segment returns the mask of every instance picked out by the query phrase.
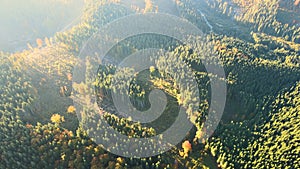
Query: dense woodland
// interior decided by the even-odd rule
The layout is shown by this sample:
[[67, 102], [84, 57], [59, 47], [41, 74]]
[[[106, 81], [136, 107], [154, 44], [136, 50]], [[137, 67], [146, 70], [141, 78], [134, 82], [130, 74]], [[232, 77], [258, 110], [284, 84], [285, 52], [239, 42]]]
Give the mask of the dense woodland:
[[[85, 74], [85, 83], [73, 84], [73, 69], [81, 64], [80, 59], [82, 49], [90, 37], [102, 29], [105, 25], [122, 17], [137, 13], [158, 12], [165, 10], [163, 5], [151, 0], [127, 8], [116, 0], [86, 0], [80, 22], [69, 29], [58, 33], [51, 37], [39, 37], [35, 43], [28, 43], [28, 48], [20, 52], [10, 53], [0, 52], [0, 144], [0, 168], [123, 168], [250, 168], [299, 168], [300, 154], [300, 0], [176, 0], [176, 13], [195, 25], [204, 32], [203, 43], [184, 44], [173, 38], [149, 33], [130, 37], [120, 42], [110, 50], [108, 55], [110, 60], [118, 62], [137, 51], [147, 48], [159, 48], [167, 50], [164, 59], [155, 60], [159, 70], [151, 68], [135, 75], [129, 84], [122, 83], [124, 78], [130, 76], [131, 70], [123, 69], [117, 73], [115, 64], [103, 66], [96, 65], [92, 57], [86, 55], [86, 63], [82, 66], [88, 70], [97, 70], [96, 77]], [[127, 158], [115, 155], [105, 150], [88, 135], [101, 130], [102, 126], [97, 123], [98, 118], [103, 118], [116, 130], [126, 136], [140, 138], [147, 138], [162, 132], [171, 126], [166, 121], [174, 122], [180, 105], [188, 107], [194, 104], [195, 96], [188, 91], [195, 90], [192, 86], [178, 86], [177, 79], [187, 73], [177, 64], [171, 64], [179, 60], [188, 64], [198, 85], [200, 101], [197, 112], [187, 111], [188, 116], [194, 126], [183, 140], [169, 151], [156, 156], [145, 158]], [[168, 103], [161, 117], [148, 124], [133, 122], [129, 119], [118, 116], [112, 102], [112, 92], [122, 88], [129, 85], [128, 94], [133, 105], [140, 110], [146, 110], [151, 106], [148, 99], [151, 89], [162, 89], [166, 94]], [[226, 83], [227, 91], [225, 110], [217, 129], [209, 139], [202, 139], [204, 122], [208, 115], [208, 111], [211, 103], [210, 77]], [[90, 92], [90, 85], [96, 90], [97, 103], [103, 112], [95, 117], [95, 112], [87, 107], [77, 110], [72, 99], [74, 95]], [[202, 61], [213, 65], [217, 61], [224, 66], [226, 80], [206, 71]], [[174, 77], [160, 70], [170, 70], [175, 67], [179, 69]], [[205, 53], [209, 49], [217, 58], [207, 57], [198, 53]], [[94, 124], [94, 127], [85, 128], [85, 123]], [[111, 76], [116, 76], [117, 81], [113, 82]], [[91, 98], [82, 98], [83, 103]]]

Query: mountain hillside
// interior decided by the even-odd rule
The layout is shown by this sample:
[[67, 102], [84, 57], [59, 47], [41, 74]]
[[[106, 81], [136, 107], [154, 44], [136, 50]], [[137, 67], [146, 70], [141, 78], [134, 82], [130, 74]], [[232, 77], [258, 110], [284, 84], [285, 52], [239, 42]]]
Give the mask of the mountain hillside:
[[[299, 168], [300, 152], [300, 1], [296, 0], [178, 0], [159, 1], [155, 0], [135, 1], [101, 0], [86, 0], [82, 9], [78, 2], [57, 0], [38, 2], [32, 0], [13, 10], [21, 12], [25, 11], [28, 16], [21, 13], [12, 13], [0, 4], [0, 17], [4, 24], [0, 29], [1, 36], [19, 44], [15, 46], [0, 41], [0, 85], [0, 168], [112, 168], [143, 168], [147, 169], [178, 168]], [[182, 43], [177, 39], [160, 34], [150, 33], [134, 35], [125, 39], [115, 39], [101, 33], [109, 23], [115, 23], [122, 18], [137, 14], [142, 16], [150, 13], [154, 15], [161, 12], [184, 18], [203, 32], [203, 37], [192, 43]], [[142, 139], [154, 137], [168, 130], [180, 115], [180, 106], [187, 107], [185, 116], [192, 127], [180, 142], [168, 151], [150, 157], [136, 158], [132, 155], [140, 149], [137, 143], [127, 144], [130, 138]], [[212, 91], [213, 80], [226, 85], [226, 100], [223, 115], [215, 131], [211, 133], [204, 125], [209, 116], [210, 109], [214, 103]], [[156, 52], [152, 58], [156, 65], [137, 73], [130, 68], [122, 68], [115, 66], [128, 56], [138, 53], [137, 57], [143, 57], [139, 51], [150, 49], [164, 49], [166, 53]], [[166, 104], [161, 115], [149, 123], [142, 123], [132, 119], [141, 116], [137, 111], [148, 111], [154, 103], [164, 104], [164, 100], [151, 100], [151, 93], [155, 88], [164, 92]], [[115, 91], [124, 92], [134, 109], [130, 109], [133, 117], [126, 117], [118, 113], [118, 105], [114, 105], [114, 95]], [[97, 57], [102, 45], [117, 42], [108, 52], [105, 57], [109, 64], [98, 63]], [[214, 72], [208, 72], [205, 63], [214, 66], [220, 64], [224, 67], [225, 78]], [[178, 138], [185, 125], [179, 120], [178, 130], [169, 137], [174, 139]], [[105, 124], [100, 120], [105, 120], [110, 128], [129, 139], [120, 138], [117, 134], [105, 131]], [[184, 86], [178, 80], [190, 74], [194, 76]], [[65, 29], [61, 26], [72, 21], [79, 11], [83, 11], [79, 18]], [[158, 142], [148, 142], [146, 146], [154, 151]], [[111, 152], [122, 150], [130, 157], [124, 157]], [[10, 28], [20, 22], [22, 31]], [[171, 139], [165, 142], [159, 142], [162, 147], [171, 144]], [[183, 63], [189, 66], [189, 73], [182, 67]], [[91, 102], [100, 109], [91, 109]], [[167, 72], [175, 69], [177, 73], [173, 75]], [[104, 144], [110, 144], [109, 150], [104, 148]], [[2, 1], [8, 6], [12, 1]], [[125, 79], [129, 77], [133, 78], [128, 83]], [[10, 31], [17, 37], [10, 37]], [[136, 62], [144, 60], [136, 57]], [[203, 138], [208, 134], [212, 134], [209, 138]], [[123, 144], [113, 144], [117, 140]], [[192, 79], [197, 82], [195, 88]], [[207, 57], [212, 52], [214, 57]], [[178, 33], [182, 31], [179, 24]], [[90, 98], [91, 91], [95, 97]], [[162, 138], [170, 136], [162, 134]], [[194, 91], [199, 91], [195, 97]], [[46, 11], [43, 7], [50, 7]], [[197, 109], [190, 108], [196, 105]], [[57, 12], [51, 10], [55, 8]]]

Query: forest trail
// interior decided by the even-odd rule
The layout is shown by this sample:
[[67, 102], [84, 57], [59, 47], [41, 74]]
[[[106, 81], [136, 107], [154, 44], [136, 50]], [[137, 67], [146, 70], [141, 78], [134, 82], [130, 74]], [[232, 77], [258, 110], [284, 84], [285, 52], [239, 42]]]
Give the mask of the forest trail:
[[204, 20], [210, 29], [211, 34], [213, 31], [213, 27], [207, 19], [204, 13], [199, 9], [196, 10], [201, 14], [201, 15]]

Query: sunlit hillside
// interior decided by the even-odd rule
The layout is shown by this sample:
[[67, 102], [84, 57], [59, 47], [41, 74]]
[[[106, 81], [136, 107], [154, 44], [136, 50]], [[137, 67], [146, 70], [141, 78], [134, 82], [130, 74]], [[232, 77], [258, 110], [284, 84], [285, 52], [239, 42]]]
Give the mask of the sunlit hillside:
[[34, 44], [37, 38], [43, 39], [46, 37], [53, 37], [56, 32], [64, 31], [70, 28], [79, 22], [81, 16], [83, 11], [84, 5], [83, 0], [51, 0], [47, 1], [31, 0], [26, 1], [10, 0], [2, 0], [0, 3], [0, 13], [1, 17], [0, 19], [1, 23], [0, 32], [1, 39], [0, 42], [1, 50], [9, 52], [21, 51], [27, 47], [27, 43]]

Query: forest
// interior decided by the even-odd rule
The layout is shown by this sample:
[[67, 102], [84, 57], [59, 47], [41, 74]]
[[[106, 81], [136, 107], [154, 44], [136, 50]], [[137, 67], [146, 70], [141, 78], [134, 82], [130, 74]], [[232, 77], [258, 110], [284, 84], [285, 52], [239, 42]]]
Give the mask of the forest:
[[[0, 16], [3, 20], [0, 33], [3, 38], [0, 42], [0, 168], [7, 169], [47, 168], [94, 169], [144, 169], [253, 168], [300, 168], [300, 0], [168, 0], [164, 1], [152, 0], [129, 1], [115, 0], [86, 0], [82, 2], [69, 0], [56, 0], [36, 2], [31, 0], [22, 10], [27, 15], [10, 13], [5, 7], [17, 2], [0, 2]], [[185, 44], [174, 36], [167, 36], [168, 30], [166, 34], [156, 34], [155, 31], [141, 34], [130, 34], [134, 25], [123, 25], [114, 30], [107, 29], [131, 17], [148, 17], [149, 21], [143, 21], [144, 25], [137, 25], [144, 29], [164, 31], [170, 25], [177, 22], [194, 25], [193, 29], [201, 31], [202, 38], [189, 33]], [[139, 117], [145, 118], [157, 115], [147, 114], [149, 110], [160, 111], [160, 105], [165, 104], [159, 117], [148, 123], [136, 121]], [[147, 24], [158, 24], [150, 20], [157, 16], [169, 18], [168, 22], [158, 28], [147, 28]], [[225, 87], [223, 112], [220, 118], [216, 112], [222, 109], [222, 103], [215, 104], [214, 97], [222, 98], [222, 91], [215, 92], [214, 87], [222, 89], [222, 83]], [[136, 156], [138, 152], [158, 151], [157, 154], [142, 157]], [[183, 115], [191, 126], [186, 132], [184, 122], [177, 122]], [[185, 32], [184, 26], [179, 24], [174, 29], [178, 35]], [[166, 95], [153, 100], [153, 91], [161, 91]], [[208, 71], [221, 65], [224, 72], [224, 77], [217, 71]], [[173, 123], [177, 123], [177, 129], [170, 134], [163, 134], [171, 128]], [[120, 106], [114, 103], [123, 99], [131, 102]], [[108, 49], [101, 61], [99, 57], [110, 44], [116, 44]], [[154, 50], [148, 60], [142, 57], [146, 52]], [[184, 136], [174, 146], [172, 141], [178, 139], [183, 132]], [[131, 116], [122, 115], [120, 111], [130, 111]], [[19, 21], [21, 29], [11, 29]], [[212, 117], [218, 124], [206, 123]], [[119, 40], [119, 36], [127, 33], [131, 35]], [[124, 66], [137, 63], [136, 68]], [[9, 44], [4, 39], [14, 41], [14, 45]], [[150, 62], [157, 66], [148, 66], [145, 62]], [[146, 67], [144, 71], [136, 72], [142, 67]], [[159, 19], [158, 23], [164, 22], [164, 18]], [[182, 107], [187, 110], [182, 115]], [[160, 138], [153, 141], [147, 138]], [[131, 56], [134, 60], [125, 60]], [[165, 152], [164, 147], [171, 147]], [[6, 33], [8, 29], [13, 33]]]

